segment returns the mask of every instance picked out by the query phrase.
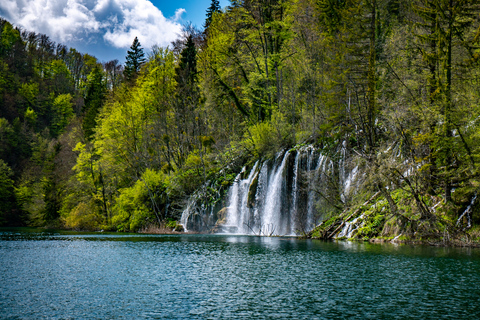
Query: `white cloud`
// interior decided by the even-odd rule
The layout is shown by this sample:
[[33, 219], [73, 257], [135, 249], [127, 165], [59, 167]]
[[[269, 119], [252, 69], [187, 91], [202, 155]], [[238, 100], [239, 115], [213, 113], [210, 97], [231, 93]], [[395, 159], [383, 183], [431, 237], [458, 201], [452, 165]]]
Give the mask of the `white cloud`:
[[[151, 47], [155, 44], [166, 45], [177, 38], [181, 31], [181, 26], [177, 21], [177, 13], [174, 20], [170, 20], [165, 18], [160, 10], [159, 10], [149, 1], [124, 0], [116, 2], [120, 5], [123, 16], [121, 21], [105, 33], [104, 39], [113, 45], [118, 48], [125, 48], [130, 46], [134, 37], [138, 36], [139, 40], [143, 46]], [[184, 12], [184, 9], [180, 9], [179, 13], [178, 17]]]
[[47, 34], [54, 40], [67, 44], [80, 41], [104, 41], [117, 48], [128, 48], [136, 35], [143, 46], [148, 48], [156, 44], [164, 47], [177, 38], [181, 31], [181, 24], [178, 22], [185, 10], [179, 8], [172, 19], [165, 18], [161, 11], [148, 0], [0, 0], [0, 15], [16, 25], [30, 31]]
[[184, 8], [180, 8], [176, 10], [174, 18], [174, 21], [177, 21], [182, 19], [182, 15], [187, 12], [186, 11]]

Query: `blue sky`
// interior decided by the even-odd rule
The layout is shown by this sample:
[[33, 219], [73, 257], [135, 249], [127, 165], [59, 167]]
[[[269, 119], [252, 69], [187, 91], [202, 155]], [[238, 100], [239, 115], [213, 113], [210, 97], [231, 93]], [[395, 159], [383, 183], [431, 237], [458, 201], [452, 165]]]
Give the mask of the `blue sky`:
[[[182, 26], [189, 22], [201, 28], [205, 19], [206, 10], [210, 6], [211, 0], [186, 1], [146, 0], [0, 0], [0, 16], [6, 19], [15, 25], [27, 30], [46, 34], [54, 41], [73, 47], [82, 52], [94, 55], [101, 61], [116, 59], [123, 63], [125, 55], [135, 36], [139, 38], [141, 45], [147, 50], [154, 45], [166, 46], [180, 34]], [[231, 3], [227, 0], [221, 0], [220, 4], [223, 8]]]

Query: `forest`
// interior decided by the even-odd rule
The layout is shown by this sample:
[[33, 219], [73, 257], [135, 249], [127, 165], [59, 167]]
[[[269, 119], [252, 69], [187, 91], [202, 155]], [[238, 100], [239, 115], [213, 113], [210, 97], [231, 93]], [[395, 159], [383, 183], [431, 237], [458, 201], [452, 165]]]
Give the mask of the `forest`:
[[[0, 226], [29, 226], [72, 229], [135, 232], [165, 228], [181, 230], [180, 217], [191, 196], [196, 195], [198, 205], [211, 205], [222, 200], [243, 166], [252, 167], [256, 160], [274, 159], [278, 153], [311, 144], [338, 165], [330, 171], [329, 188], [319, 188], [323, 201], [322, 216], [317, 217], [318, 226], [305, 236], [325, 238], [361, 212], [365, 223], [357, 235], [357, 239], [390, 238], [480, 241], [480, 205], [477, 196], [480, 186], [480, 4], [475, 0], [232, 0], [230, 6], [221, 9], [218, 0], [212, 0], [202, 30], [187, 25], [180, 38], [168, 47], [152, 47], [146, 54], [137, 38], [133, 39], [124, 66], [117, 60], [101, 63], [93, 56], [51, 41], [48, 36], [19, 28], [4, 20], [0, 20]], [[362, 173], [353, 196], [345, 198], [338, 191], [339, 164], [346, 161], [356, 165]]]

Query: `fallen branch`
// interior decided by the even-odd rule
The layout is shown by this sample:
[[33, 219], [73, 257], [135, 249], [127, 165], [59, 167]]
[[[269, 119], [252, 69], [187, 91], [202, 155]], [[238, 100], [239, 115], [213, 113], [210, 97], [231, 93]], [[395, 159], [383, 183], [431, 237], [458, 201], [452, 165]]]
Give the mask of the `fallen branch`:
[[[253, 228], [251, 227], [249, 223], [244, 223], [244, 225], [246, 225], [251, 231], [254, 235], [257, 235]], [[258, 235], [259, 236], [261, 236], [261, 227]]]
[[361, 210], [376, 198], [378, 197], [378, 195], [382, 192], [378, 191], [373, 195], [373, 196], [364, 203], [361, 207], [356, 210], [345, 219], [342, 222], [327, 238], [328, 239], [332, 238], [341, 228], [345, 225], [346, 221], [350, 220], [353, 216], [357, 215], [360, 211]]

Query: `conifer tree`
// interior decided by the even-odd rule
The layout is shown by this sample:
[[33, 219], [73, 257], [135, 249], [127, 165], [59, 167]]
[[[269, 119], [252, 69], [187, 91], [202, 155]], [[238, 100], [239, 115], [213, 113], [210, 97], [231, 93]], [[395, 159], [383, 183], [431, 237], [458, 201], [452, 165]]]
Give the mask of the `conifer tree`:
[[185, 45], [181, 53], [180, 60], [176, 69], [176, 81], [177, 83], [175, 105], [175, 116], [181, 129], [177, 134], [186, 153], [182, 154], [179, 158], [180, 164], [187, 158], [187, 153], [193, 150], [195, 143], [193, 139], [198, 135], [198, 126], [200, 118], [198, 116], [198, 104], [200, 100], [200, 93], [197, 82], [197, 64], [196, 49], [194, 41], [194, 35], [188, 34]]
[[141, 66], [145, 63], [146, 59], [142, 48], [140, 42], [136, 36], [130, 48], [127, 52], [126, 61], [124, 72], [125, 78], [127, 81], [131, 81], [136, 78]]
[[195, 43], [194, 43], [192, 33], [187, 37], [187, 41], [185, 47], [181, 53], [181, 59], [177, 71], [177, 79], [178, 83], [184, 85], [189, 84], [193, 84], [196, 78], [197, 70], [197, 63]]
[[217, 12], [217, 13], [221, 12], [221, 8], [219, 2], [219, 0], [212, 0], [211, 3], [210, 7], [207, 10], [206, 16], [207, 16], [205, 23], [205, 29], [206, 31], [209, 27], [212, 21], [214, 13]]

